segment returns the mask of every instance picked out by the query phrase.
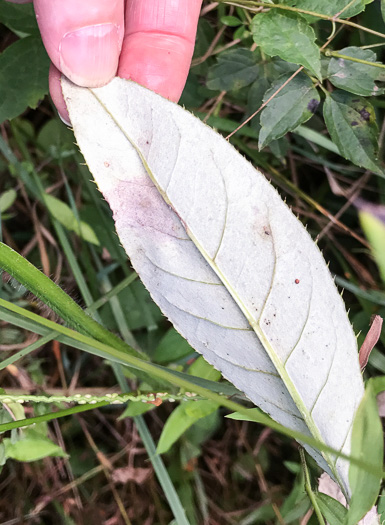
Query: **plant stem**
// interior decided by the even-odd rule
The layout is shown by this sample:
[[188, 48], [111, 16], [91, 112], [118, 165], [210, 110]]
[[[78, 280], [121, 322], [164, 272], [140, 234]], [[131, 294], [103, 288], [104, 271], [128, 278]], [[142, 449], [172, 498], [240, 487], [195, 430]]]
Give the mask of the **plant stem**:
[[325, 50], [327, 51], [324, 51], [325, 56], [332, 56], [336, 58], [340, 58], [346, 60], [363, 64], [376, 67], [385, 69], [385, 64], [379, 63], [352, 57], [345, 55], [340, 54], [339, 52], [335, 51]]
[[311, 485], [309, 473], [307, 466], [306, 461], [304, 450], [302, 447], [299, 447], [299, 450], [304, 476], [305, 489], [308, 495], [311, 502], [320, 525], [325, 525], [325, 522], [313, 492]]

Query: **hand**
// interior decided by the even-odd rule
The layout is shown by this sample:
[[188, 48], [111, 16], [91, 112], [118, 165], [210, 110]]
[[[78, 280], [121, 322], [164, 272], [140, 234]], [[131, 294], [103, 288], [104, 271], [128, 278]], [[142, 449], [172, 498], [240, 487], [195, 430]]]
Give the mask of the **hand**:
[[[63, 120], [69, 122], [69, 118], [62, 94], [59, 80], [62, 72], [75, 83], [82, 86], [97, 87], [106, 84], [116, 75], [133, 80], [174, 101], [179, 100], [186, 81], [194, 47], [197, 24], [202, 0], [34, 0], [34, 8], [44, 44], [53, 64], [49, 78], [51, 96]], [[17, 3], [25, 3], [29, 0], [11, 0]]]

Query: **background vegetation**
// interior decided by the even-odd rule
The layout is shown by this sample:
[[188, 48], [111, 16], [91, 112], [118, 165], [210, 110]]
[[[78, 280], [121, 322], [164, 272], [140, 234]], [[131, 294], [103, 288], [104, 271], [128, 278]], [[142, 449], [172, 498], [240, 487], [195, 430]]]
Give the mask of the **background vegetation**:
[[[0, 444], [0, 524], [26, 523], [103, 524], [221, 524], [319, 523], [304, 488], [304, 477], [296, 442], [259, 424], [224, 418], [230, 412], [211, 399], [194, 401], [160, 377], [119, 366], [89, 342], [58, 331], [57, 316], [8, 273], [2, 273], [1, 298], [16, 306], [13, 312], [0, 305], [0, 385], [5, 391], [0, 416], [4, 438]], [[285, 0], [281, 3], [240, 0], [236, 2], [204, 2], [191, 71], [180, 103], [220, 131], [271, 180], [318, 241], [341, 288], [360, 344], [368, 330], [372, 314], [385, 315], [385, 188], [383, 160], [385, 66], [383, 62], [385, 28], [379, 0]], [[0, 203], [2, 240], [62, 287], [92, 317], [154, 363], [212, 390], [245, 402], [170, 326], [133, 272], [115, 234], [109, 209], [98, 193], [74, 143], [73, 133], [60, 122], [46, 94], [49, 64], [39, 36], [31, 5], [14, 5], [0, 0]], [[385, 374], [384, 331], [370, 357], [365, 378]], [[135, 400], [111, 405], [103, 395], [131, 391]], [[37, 425], [9, 431], [12, 421], [41, 417]], [[32, 400], [23, 404], [14, 402], [21, 392], [41, 397]], [[309, 460], [310, 474], [314, 485], [321, 471]], [[62, 396], [83, 396], [76, 405], [64, 403]], [[72, 418], [56, 419], [69, 408]], [[380, 497], [379, 512], [385, 507]]]

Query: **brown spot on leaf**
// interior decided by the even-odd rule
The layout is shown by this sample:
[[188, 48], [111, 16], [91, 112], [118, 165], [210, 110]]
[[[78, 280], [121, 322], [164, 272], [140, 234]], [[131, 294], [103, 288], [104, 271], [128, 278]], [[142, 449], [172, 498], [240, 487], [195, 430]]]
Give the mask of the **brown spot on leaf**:
[[352, 121], [351, 124], [352, 128], [353, 127], [358, 125], [358, 122], [356, 121]]
[[370, 120], [370, 113], [366, 110], [368, 109], [364, 108], [360, 110], [359, 113], [363, 120], [368, 121]]
[[314, 114], [316, 111], [318, 107], [319, 103], [319, 101], [315, 99], [311, 99], [308, 104], [307, 107], [307, 108], [310, 112]]

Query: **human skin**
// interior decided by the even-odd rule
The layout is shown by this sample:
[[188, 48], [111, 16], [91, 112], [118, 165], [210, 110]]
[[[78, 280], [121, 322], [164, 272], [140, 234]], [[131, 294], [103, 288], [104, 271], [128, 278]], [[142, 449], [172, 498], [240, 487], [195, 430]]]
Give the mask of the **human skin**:
[[[96, 87], [104, 85], [117, 75], [123, 78], [131, 79], [173, 101], [178, 101], [185, 85], [193, 52], [198, 21], [202, 0], [33, 0], [34, 8], [44, 44], [52, 63], [49, 76], [50, 93], [62, 119], [69, 122], [69, 118], [60, 87], [60, 78], [61, 72], [79, 86]], [[27, 3], [28, 0], [11, 0], [15, 3]]]

